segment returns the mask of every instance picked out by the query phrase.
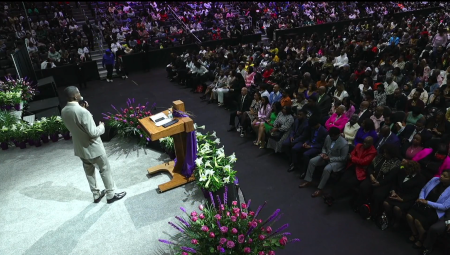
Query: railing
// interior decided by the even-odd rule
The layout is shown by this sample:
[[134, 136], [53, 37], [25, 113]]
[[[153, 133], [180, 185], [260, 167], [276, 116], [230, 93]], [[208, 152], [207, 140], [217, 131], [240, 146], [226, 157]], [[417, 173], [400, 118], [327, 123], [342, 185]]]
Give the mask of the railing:
[[[97, 12], [97, 8], [94, 9], [95, 16], [95, 20], [99, 23], [95, 25], [95, 22], [94, 25], [96, 26], [93, 32], [94, 35], [102, 52], [104, 51], [103, 44], [103, 35], [101, 27], [101, 23], [99, 19], [98, 20]], [[87, 16], [85, 14], [85, 16], [87, 20]], [[95, 31], [98, 29], [99, 32]], [[83, 12], [84, 14], [84, 9]]]
[[199, 43], [203, 43], [202, 42], [195, 34], [193, 34], [184, 22], [178, 18], [178, 16], [173, 9], [169, 6], [167, 7], [171, 10], [172, 14], [180, 25], [182, 25], [184, 29], [190, 33]]

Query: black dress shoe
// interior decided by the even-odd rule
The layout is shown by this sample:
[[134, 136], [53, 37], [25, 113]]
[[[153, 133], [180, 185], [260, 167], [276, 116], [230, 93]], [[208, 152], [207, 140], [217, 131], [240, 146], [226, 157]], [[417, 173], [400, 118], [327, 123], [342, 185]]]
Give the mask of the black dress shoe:
[[115, 193], [115, 194], [111, 199], [107, 199], [107, 203], [110, 204], [123, 198], [126, 194], [126, 192], [122, 192], [118, 193]]
[[101, 191], [101, 192], [98, 198], [96, 199], [94, 199], [94, 203], [99, 203], [105, 195], [106, 194], [106, 190], [105, 190]]
[[295, 170], [295, 166], [293, 165], [292, 165], [288, 168], [287, 172], [291, 172]]
[[423, 250], [423, 254], [422, 252], [423, 255], [428, 255], [432, 254], [433, 250], [431, 249], [427, 249]]

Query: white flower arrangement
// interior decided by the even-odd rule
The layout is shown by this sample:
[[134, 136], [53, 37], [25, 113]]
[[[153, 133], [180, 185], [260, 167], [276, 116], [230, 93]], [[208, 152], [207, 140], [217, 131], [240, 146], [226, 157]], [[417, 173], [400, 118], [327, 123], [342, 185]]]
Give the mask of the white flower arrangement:
[[234, 153], [229, 156], [225, 156], [224, 146], [219, 148], [220, 140], [217, 136], [215, 131], [209, 135], [209, 133], [203, 134], [197, 131], [196, 135], [197, 139], [197, 159], [195, 160], [196, 168], [194, 175], [199, 186], [209, 191], [215, 192], [226, 185], [235, 181], [236, 171], [233, 170], [233, 165], [237, 159]]

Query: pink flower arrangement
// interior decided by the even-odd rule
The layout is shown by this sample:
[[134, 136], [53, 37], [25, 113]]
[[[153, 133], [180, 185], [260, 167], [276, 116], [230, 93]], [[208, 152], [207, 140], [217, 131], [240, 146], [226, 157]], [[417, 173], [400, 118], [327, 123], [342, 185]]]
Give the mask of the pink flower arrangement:
[[179, 244], [166, 240], [158, 240], [164, 243], [177, 246], [180, 250], [180, 254], [215, 254], [219, 253], [242, 255], [247, 254], [270, 255], [275, 255], [275, 249], [282, 249], [289, 243], [296, 242], [300, 239], [288, 239], [289, 233], [284, 231], [289, 225], [285, 224], [273, 230], [273, 224], [277, 222], [281, 217], [279, 208], [265, 220], [259, 218], [258, 216], [267, 203], [259, 206], [256, 212], [250, 211], [250, 207], [251, 199], [246, 203], [239, 204], [236, 200], [232, 202], [232, 206], [228, 206], [225, 195], [223, 205], [218, 196], [219, 207], [212, 200], [212, 205], [202, 206], [198, 206], [202, 212], [199, 216], [194, 210], [191, 214], [182, 208], [187, 217], [175, 217], [180, 221], [176, 224], [169, 222], [170, 225], [182, 233], [185, 240], [181, 239]]
[[106, 113], [102, 113], [108, 124], [112, 127], [117, 129], [118, 135], [124, 137], [133, 135], [139, 137], [139, 145], [146, 145], [150, 141], [151, 141], [149, 136], [142, 128], [138, 120], [144, 118], [151, 116], [152, 114], [148, 106], [148, 102], [144, 105], [132, 106], [135, 102], [134, 98], [127, 100], [127, 107], [118, 109], [113, 105], [111, 105], [113, 109], [118, 113], [114, 113], [116, 114], [110, 112]]

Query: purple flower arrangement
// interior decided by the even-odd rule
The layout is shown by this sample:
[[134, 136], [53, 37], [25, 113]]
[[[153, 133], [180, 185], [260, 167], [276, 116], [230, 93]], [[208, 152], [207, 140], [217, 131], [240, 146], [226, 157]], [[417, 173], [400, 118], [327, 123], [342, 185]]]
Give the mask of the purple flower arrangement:
[[144, 145], [151, 141], [149, 136], [142, 128], [138, 120], [147, 117], [151, 116], [152, 114], [148, 106], [149, 102], [144, 105], [138, 104], [136, 107], [134, 98], [127, 100], [127, 107], [118, 109], [119, 108], [112, 105], [111, 106], [117, 113], [102, 113], [104, 116], [104, 118], [110, 126], [116, 128], [120, 136], [124, 137], [132, 135], [139, 137], [139, 144]]
[[[27, 102], [32, 100], [35, 95], [39, 93], [37, 89], [37, 84], [29, 79], [28, 77], [22, 78], [16, 80], [10, 77], [4, 77], [6, 78], [6, 82], [0, 82], [0, 93], [12, 92], [16, 92], [21, 93], [21, 101], [23, 102]], [[3, 105], [5, 104], [1, 105], [0, 106], [2, 109], [11, 110], [14, 106], [15, 110], [19, 110], [17, 104], [11, 105]]]
[[[179, 208], [184, 212], [185, 217], [176, 216], [177, 223], [169, 222], [169, 225], [181, 232], [183, 237], [178, 243], [168, 240], [159, 239], [160, 242], [177, 247], [176, 251], [179, 255], [202, 254], [226, 254], [243, 255], [247, 254], [266, 255], [276, 255], [275, 250], [284, 248], [288, 243], [301, 241], [298, 239], [289, 239], [290, 232], [283, 232], [289, 225], [285, 224], [275, 230], [271, 226], [281, 218], [280, 210], [278, 209], [264, 221], [258, 216], [267, 203], [258, 207], [256, 212], [249, 210], [251, 200], [238, 206], [238, 201], [232, 201], [232, 206], [227, 206], [227, 198], [225, 194], [222, 202], [217, 195], [218, 209], [215, 208], [214, 200], [212, 206], [199, 206], [199, 212], [193, 211], [189, 214], [183, 207]], [[210, 196], [213, 196], [210, 191]]]

